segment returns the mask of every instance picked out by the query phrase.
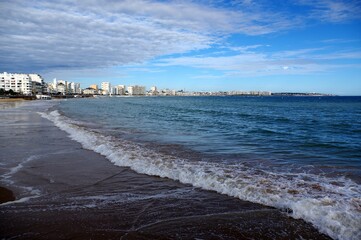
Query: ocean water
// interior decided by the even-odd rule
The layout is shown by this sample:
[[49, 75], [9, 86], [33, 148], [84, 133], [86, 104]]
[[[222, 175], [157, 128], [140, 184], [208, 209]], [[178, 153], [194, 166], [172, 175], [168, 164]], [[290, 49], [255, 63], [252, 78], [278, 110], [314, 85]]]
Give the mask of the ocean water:
[[110, 161], [116, 165], [129, 167], [138, 173], [163, 177], [244, 200], [277, 208], [294, 218], [301, 219], [313, 224], [319, 231], [328, 235], [335, 239], [361, 239], [361, 97], [108, 97], [91, 99], [77, 99], [62, 101], [47, 112], [38, 112], [44, 117], [54, 122], [56, 126], [67, 132], [72, 139], [81, 143], [83, 147], [104, 155]]

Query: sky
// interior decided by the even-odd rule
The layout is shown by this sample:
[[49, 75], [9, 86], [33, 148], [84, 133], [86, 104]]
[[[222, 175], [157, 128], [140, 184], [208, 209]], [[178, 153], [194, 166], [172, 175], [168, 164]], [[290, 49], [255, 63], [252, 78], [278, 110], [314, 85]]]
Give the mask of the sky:
[[0, 72], [23, 73], [37, 73], [43, 76], [47, 83], [55, 78], [80, 83], [82, 88], [108, 80], [112, 85], [140, 85], [190, 91], [228, 91], [233, 90], [248, 91], [297, 92], [315, 92], [342, 95], [361, 95], [361, 1], [357, 0], [257, 0], [182, 0], [80, 0], [47, 1], [43, 0], [0, 0]]

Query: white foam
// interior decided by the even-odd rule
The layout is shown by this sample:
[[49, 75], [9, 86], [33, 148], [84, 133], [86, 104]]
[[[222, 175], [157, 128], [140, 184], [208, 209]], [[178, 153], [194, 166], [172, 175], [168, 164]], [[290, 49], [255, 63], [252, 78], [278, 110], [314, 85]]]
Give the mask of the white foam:
[[[57, 110], [50, 113], [38, 113], [43, 117], [52, 121], [58, 127], [68, 133], [70, 138], [82, 144], [84, 148], [92, 150], [104, 156], [116, 165], [129, 167], [139, 173], [169, 178], [207, 190], [211, 190], [249, 201], [288, 210], [293, 218], [301, 218], [311, 223], [321, 231], [335, 239], [361, 239], [361, 187], [349, 179], [340, 178], [335, 179], [309, 174], [274, 173], [258, 169], [247, 168], [242, 165], [230, 165], [202, 162], [191, 162], [186, 160], [164, 155], [142, 147], [132, 142], [122, 140], [103, 135], [79, 126], [70, 119], [61, 115]], [[335, 181], [339, 184], [331, 184]]]
[[[41, 196], [41, 191], [32, 187], [19, 185], [16, 181], [12, 180], [13, 176], [24, 168], [25, 165], [31, 161], [35, 160], [47, 155], [54, 154], [60, 154], [65, 152], [63, 151], [59, 151], [57, 152], [44, 154], [42, 155], [32, 155], [28, 157], [21, 162], [16, 165], [15, 167], [9, 168], [8, 172], [2, 175], [0, 180], [4, 183], [18, 189], [20, 189], [24, 192], [20, 195], [27, 195], [17, 200], [8, 202], [1, 204], [0, 205], [1, 206], [9, 205], [11, 204], [22, 203]], [[52, 184], [54, 181], [53, 179], [49, 179], [49, 180]]]
[[40, 156], [36, 155], [32, 155], [28, 157], [23, 161], [14, 167], [10, 168], [8, 172], [7, 173], [2, 175], [2, 177], [1, 181], [9, 185], [11, 185], [17, 188], [24, 190], [26, 196], [16, 200], [7, 202], [0, 204], [0, 206], [13, 205], [11, 204], [22, 203], [28, 201], [31, 199], [40, 197], [41, 193], [40, 190], [30, 187], [20, 186], [16, 184], [15, 183], [12, 179], [13, 175], [20, 171], [24, 166], [27, 163], [38, 158]]

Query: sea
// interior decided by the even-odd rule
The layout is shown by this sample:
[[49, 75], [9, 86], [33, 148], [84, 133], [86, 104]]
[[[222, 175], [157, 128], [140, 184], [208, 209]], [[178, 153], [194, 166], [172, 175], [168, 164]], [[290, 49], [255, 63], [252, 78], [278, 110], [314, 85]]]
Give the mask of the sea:
[[208, 190], [235, 198], [276, 208], [295, 219], [302, 219], [316, 227], [319, 231], [335, 239], [361, 239], [361, 97], [315, 96], [272, 96], [256, 97], [234, 96], [212, 96], [208, 97], [102, 97], [59, 101], [47, 111], [38, 111], [41, 116], [51, 121], [59, 128], [67, 133], [71, 139], [81, 143], [82, 147], [105, 156], [113, 164], [120, 167], [127, 167], [140, 174], [155, 176], [190, 185], [196, 188]]

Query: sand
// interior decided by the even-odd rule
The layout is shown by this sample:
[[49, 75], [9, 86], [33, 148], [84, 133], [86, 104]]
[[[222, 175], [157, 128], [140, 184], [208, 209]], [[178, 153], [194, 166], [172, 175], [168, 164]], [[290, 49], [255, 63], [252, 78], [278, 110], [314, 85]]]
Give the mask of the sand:
[[6, 188], [0, 186], [0, 204], [3, 203], [11, 201], [14, 201], [15, 199], [15, 197], [12, 191]]

